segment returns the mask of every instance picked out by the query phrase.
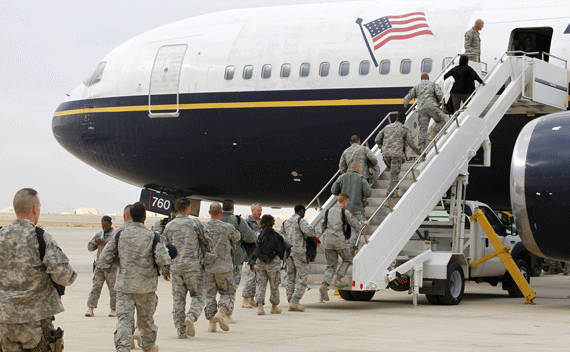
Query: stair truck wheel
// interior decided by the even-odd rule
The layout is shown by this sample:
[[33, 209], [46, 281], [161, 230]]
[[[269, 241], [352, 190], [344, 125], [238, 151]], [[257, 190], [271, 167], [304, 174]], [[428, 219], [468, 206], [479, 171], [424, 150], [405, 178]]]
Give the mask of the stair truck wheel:
[[438, 297], [442, 304], [447, 305], [456, 305], [460, 303], [464, 294], [465, 280], [463, 270], [458, 263], [449, 263], [447, 270], [447, 278], [445, 282], [445, 294]]
[[344, 299], [345, 300], [349, 301], [353, 301], [354, 299], [352, 297], [352, 292], [348, 290], [338, 290], [340, 297]]
[[[529, 284], [530, 282], [530, 271], [529, 266], [526, 262], [526, 261], [522, 259], [517, 259], [516, 263], [519, 269]], [[508, 280], [512, 280], [513, 282], [511, 288], [512, 286], [512, 288], [508, 290], [509, 296], [515, 298], [520, 298], [525, 296], [523, 294], [510, 275], [509, 273], [508, 275]]]
[[376, 291], [351, 291], [350, 293], [354, 301], [370, 301], [373, 297], [375, 295]]
[[440, 295], [428, 294], [426, 294], [426, 297], [429, 303], [433, 305], [440, 305], [441, 303], [440, 299]]

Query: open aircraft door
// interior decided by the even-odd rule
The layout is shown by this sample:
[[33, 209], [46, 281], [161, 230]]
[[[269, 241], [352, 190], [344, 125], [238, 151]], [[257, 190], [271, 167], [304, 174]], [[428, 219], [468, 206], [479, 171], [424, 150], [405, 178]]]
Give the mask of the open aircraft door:
[[162, 117], [179, 117], [179, 87], [181, 71], [184, 58], [187, 48], [184, 43], [179, 45], [167, 45], [160, 47], [156, 55], [152, 70], [149, 91], [149, 117], [153, 118]]

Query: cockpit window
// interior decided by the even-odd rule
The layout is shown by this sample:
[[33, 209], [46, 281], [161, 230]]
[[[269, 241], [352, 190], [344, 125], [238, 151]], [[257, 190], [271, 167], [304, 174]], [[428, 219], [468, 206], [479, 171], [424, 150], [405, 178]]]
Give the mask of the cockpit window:
[[101, 80], [104, 69], [106, 65], [106, 62], [101, 62], [97, 67], [88, 77], [84, 82], [85, 86], [89, 87], [97, 83]]

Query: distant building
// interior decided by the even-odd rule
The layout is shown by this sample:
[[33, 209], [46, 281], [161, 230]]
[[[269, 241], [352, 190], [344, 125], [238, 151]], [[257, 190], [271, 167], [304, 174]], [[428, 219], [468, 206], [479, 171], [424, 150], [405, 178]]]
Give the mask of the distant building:
[[79, 208], [75, 210], [73, 214], [78, 215], [101, 215], [101, 213], [98, 209], [92, 208]]
[[1, 210], [0, 209], [0, 213], [14, 213], [14, 209], [13, 206], [10, 206]]

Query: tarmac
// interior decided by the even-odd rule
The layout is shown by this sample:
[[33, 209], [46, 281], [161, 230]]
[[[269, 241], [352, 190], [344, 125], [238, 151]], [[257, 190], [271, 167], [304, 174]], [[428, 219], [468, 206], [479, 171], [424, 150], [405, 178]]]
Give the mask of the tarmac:
[[[487, 284], [466, 283], [464, 300], [457, 306], [431, 306], [424, 295], [420, 295], [417, 306], [412, 308], [412, 295], [387, 289], [379, 291], [370, 302], [348, 302], [329, 292], [331, 300], [325, 303], [318, 303], [318, 290], [308, 290], [301, 302], [306, 308], [305, 312], [288, 312], [285, 288], [280, 287], [282, 314], [256, 315], [256, 309], [241, 308], [241, 284], [238, 290], [234, 315], [237, 324], [230, 326], [230, 331], [207, 332], [208, 323], [202, 313], [196, 324], [196, 337], [178, 340], [173, 323], [171, 285], [160, 277], [158, 290], [159, 302], [154, 318], [158, 329], [157, 346], [163, 351], [311, 351], [568, 351], [570, 343], [570, 281], [568, 276], [556, 275], [531, 278], [531, 286], [537, 294], [534, 305], [526, 305], [523, 298], [510, 298], [507, 292]], [[105, 285], [94, 317], [85, 317], [87, 296], [91, 288], [93, 253], [87, 251], [87, 243], [98, 230], [93, 228], [78, 228], [46, 227], [67, 255], [78, 274], [76, 282], [66, 290], [63, 301], [66, 311], [56, 316], [55, 324], [65, 330], [65, 351], [114, 351], [113, 334], [118, 319], [109, 317], [109, 295]]]

